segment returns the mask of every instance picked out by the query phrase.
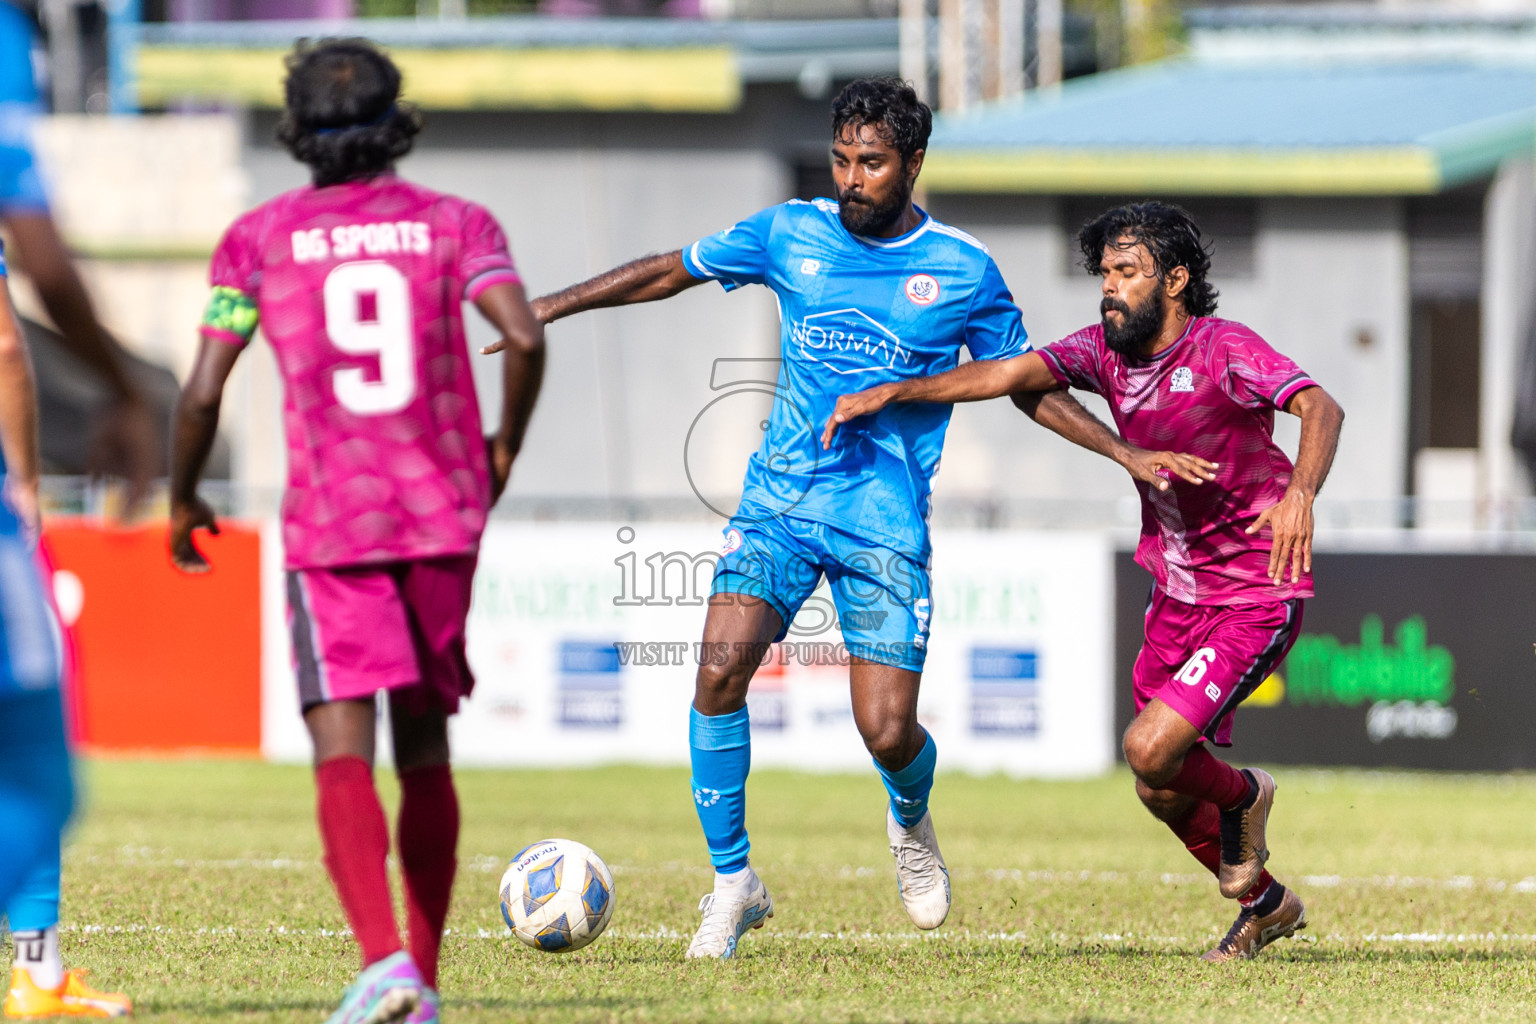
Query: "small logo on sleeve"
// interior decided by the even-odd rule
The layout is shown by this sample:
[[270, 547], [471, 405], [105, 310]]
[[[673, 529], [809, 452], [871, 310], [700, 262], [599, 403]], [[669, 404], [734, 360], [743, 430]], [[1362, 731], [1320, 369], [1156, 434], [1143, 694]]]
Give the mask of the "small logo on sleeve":
[[818, 274], [822, 265], [820, 261], [812, 258], [807, 258], [802, 260], [800, 267], [800, 272], [805, 275], [813, 276]]
[[729, 555], [741, 548], [744, 544], [743, 535], [735, 528], [731, 528], [726, 531], [720, 553], [723, 557]]
[[905, 282], [905, 294], [910, 301], [919, 306], [927, 306], [936, 301], [940, 295], [940, 286], [935, 278], [927, 274], [915, 274]]
[[1193, 374], [1190, 368], [1181, 366], [1176, 368], [1171, 374], [1170, 385], [1170, 392], [1191, 392], [1195, 391]]

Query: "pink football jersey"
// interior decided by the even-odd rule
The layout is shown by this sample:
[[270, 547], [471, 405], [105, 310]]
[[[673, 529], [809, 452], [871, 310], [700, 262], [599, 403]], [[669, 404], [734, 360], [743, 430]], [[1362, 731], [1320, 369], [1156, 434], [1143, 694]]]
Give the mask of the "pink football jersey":
[[1284, 497], [1293, 465], [1272, 439], [1275, 408], [1282, 408], [1299, 390], [1317, 385], [1304, 371], [1241, 323], [1214, 318], [1194, 318], [1177, 342], [1148, 360], [1127, 360], [1104, 344], [1102, 325], [1095, 324], [1041, 350], [1047, 366], [1063, 385], [1097, 392], [1106, 398], [1122, 437], [1141, 448], [1189, 453], [1219, 464], [1215, 480], [1196, 486], [1170, 475], [1170, 489], [1160, 492], [1137, 482], [1142, 501], [1142, 531], [1136, 557], [1169, 596], [1192, 605], [1222, 605], [1280, 601], [1312, 595], [1311, 575], [1277, 585], [1267, 575], [1271, 538], [1269, 527], [1254, 535], [1244, 533], [1260, 513]]
[[[284, 384], [284, 422], [289, 464], [282, 514], [287, 567], [294, 569], [345, 566], [469, 553], [477, 549], [491, 500], [489, 470], [462, 316], [462, 304], [494, 283], [519, 281], [504, 235], [490, 213], [475, 204], [386, 175], [370, 180], [290, 191], [245, 214], [231, 226], [214, 255], [210, 275], [216, 299], [201, 330], [209, 337], [244, 345], [258, 321], [276, 356]], [[212, 315], [221, 302], [236, 314]], [[257, 316], [238, 316], [253, 302]]]

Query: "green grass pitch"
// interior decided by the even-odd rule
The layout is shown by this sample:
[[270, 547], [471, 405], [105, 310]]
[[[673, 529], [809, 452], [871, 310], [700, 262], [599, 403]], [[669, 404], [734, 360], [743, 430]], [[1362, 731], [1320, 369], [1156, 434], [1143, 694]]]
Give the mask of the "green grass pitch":
[[[940, 775], [934, 795], [935, 820], [952, 875], [955, 907], [945, 927], [920, 938], [900, 909], [883, 831], [883, 792], [875, 775], [828, 776], [758, 771], [748, 785], [755, 863], [777, 901], [777, 917], [745, 939], [735, 962], [685, 962], [681, 956], [711, 878], [681, 769], [618, 768], [588, 771], [459, 771], [464, 818], [458, 886], [444, 949], [444, 1018], [452, 1024], [513, 1021], [1530, 1021], [1536, 1013], [1536, 778], [1276, 770], [1280, 790], [1270, 831], [1271, 867], [1306, 899], [1312, 927], [1248, 963], [1212, 966], [1196, 958], [1225, 932], [1234, 912], [1177, 842], [1136, 803], [1127, 774], [1078, 783]], [[319, 860], [310, 775], [304, 768], [239, 762], [99, 761], [87, 764], [88, 805], [66, 854], [63, 944], [67, 963], [92, 969], [92, 982], [135, 996], [141, 1021], [321, 1021], [357, 967], [344, 922]], [[509, 937], [496, 909], [496, 884], [508, 856], [530, 841], [560, 834], [591, 844], [615, 870], [618, 909], [606, 934], [582, 952], [557, 957], [528, 950]], [[395, 802], [391, 775], [379, 772], [388, 806]]]

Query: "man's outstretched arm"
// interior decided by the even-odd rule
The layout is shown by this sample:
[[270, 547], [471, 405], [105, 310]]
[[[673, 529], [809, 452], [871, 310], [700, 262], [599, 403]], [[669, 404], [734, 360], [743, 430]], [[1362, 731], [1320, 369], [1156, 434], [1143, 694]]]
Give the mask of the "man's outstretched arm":
[[928, 402], [948, 404], [1013, 395], [1015, 404], [1034, 420], [1073, 442], [1114, 460], [1135, 478], [1164, 491], [1170, 484], [1161, 471], [1168, 470], [1196, 485], [1214, 477], [1215, 464], [1181, 453], [1145, 451], [1128, 444], [1062, 390], [1038, 351], [1004, 360], [975, 360], [941, 374], [879, 385], [865, 391], [840, 397], [822, 435], [823, 448], [829, 448], [838, 426], [855, 418], [876, 413], [892, 402]]
[[[537, 298], [531, 304], [534, 315], [542, 325], [586, 310], [660, 300], [705, 282], [688, 271], [679, 251], [646, 256], [554, 293]], [[481, 349], [482, 354], [491, 354], [506, 348], [506, 340], [502, 339]]]
[[1016, 392], [1054, 389], [1059, 386], [1038, 352], [1030, 352], [1012, 358], [999, 360], [973, 360], [943, 373], [882, 384], [859, 392], [841, 396], [825, 426], [822, 437], [823, 448], [828, 449], [839, 426], [855, 418], [875, 414], [892, 403], [933, 403], [946, 404], [985, 400]]
[[1135, 479], [1162, 491], [1169, 489], [1170, 481], [1163, 471], [1172, 472], [1189, 483], [1198, 484], [1214, 479], [1218, 464], [1188, 454], [1165, 451], [1148, 451], [1129, 444], [1064, 390], [1015, 392], [1011, 397], [1013, 404], [1037, 423], [1080, 446], [1104, 456], [1119, 464]]

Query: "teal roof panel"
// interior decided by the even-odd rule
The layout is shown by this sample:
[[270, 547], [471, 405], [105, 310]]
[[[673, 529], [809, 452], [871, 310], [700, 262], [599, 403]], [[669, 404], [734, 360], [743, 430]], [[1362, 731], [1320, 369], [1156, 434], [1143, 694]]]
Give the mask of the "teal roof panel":
[[1400, 154], [1437, 163], [1438, 188], [1491, 172], [1506, 155], [1536, 147], [1536, 67], [1517, 65], [1387, 62], [1341, 65], [1323, 63], [1257, 67], [1214, 61], [1173, 60], [1069, 82], [1060, 88], [938, 119], [930, 146], [942, 175], [948, 158], [957, 154], [988, 154], [996, 160], [1010, 153], [1046, 152], [1084, 157], [1120, 153], [1212, 153], [1283, 157], [1304, 153], [1326, 160], [1351, 153]]

